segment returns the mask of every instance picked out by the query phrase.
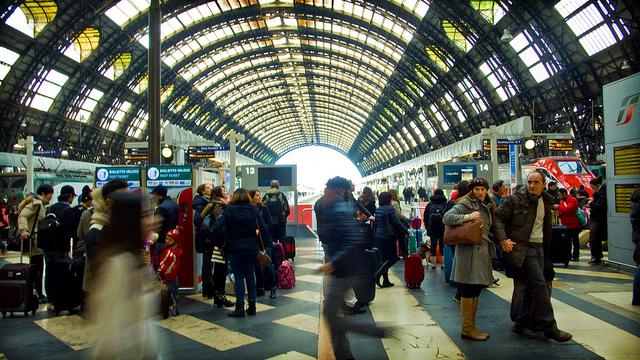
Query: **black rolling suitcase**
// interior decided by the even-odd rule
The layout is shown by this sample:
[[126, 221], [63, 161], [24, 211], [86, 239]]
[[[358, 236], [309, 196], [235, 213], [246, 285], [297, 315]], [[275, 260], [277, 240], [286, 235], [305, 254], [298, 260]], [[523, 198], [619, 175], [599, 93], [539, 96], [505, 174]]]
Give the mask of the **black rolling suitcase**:
[[360, 304], [368, 304], [374, 300], [376, 291], [375, 274], [379, 266], [378, 253], [378, 249], [374, 248], [370, 249], [365, 249], [363, 254], [366, 268], [366, 273], [367, 275], [363, 283], [354, 285], [354, 292], [356, 298]]
[[[33, 282], [33, 277], [37, 272], [34, 265], [22, 262], [24, 250], [24, 240], [20, 238], [20, 263], [14, 264], [7, 264], [0, 269], [0, 311], [4, 318], [7, 313], [22, 312], [27, 318], [29, 311], [34, 315], [39, 306], [38, 296], [34, 293]], [[28, 239], [29, 245], [29, 258], [30, 258], [32, 239]], [[31, 232], [32, 236], [37, 222], [36, 220]], [[35, 213], [39, 213], [40, 207]]]
[[57, 261], [54, 265], [54, 279], [55, 295], [53, 299], [53, 303], [56, 315], [63, 311], [71, 311], [83, 305], [83, 295], [82, 286], [84, 270], [84, 258], [71, 259], [65, 258]]
[[566, 268], [571, 260], [571, 243], [570, 239], [568, 235], [568, 229], [563, 225], [553, 225], [551, 232], [551, 251], [550, 258], [553, 263], [563, 263]]
[[291, 236], [285, 236], [284, 244], [283, 244], [285, 252], [285, 259], [289, 259], [293, 261], [296, 255], [296, 249], [295, 238]]

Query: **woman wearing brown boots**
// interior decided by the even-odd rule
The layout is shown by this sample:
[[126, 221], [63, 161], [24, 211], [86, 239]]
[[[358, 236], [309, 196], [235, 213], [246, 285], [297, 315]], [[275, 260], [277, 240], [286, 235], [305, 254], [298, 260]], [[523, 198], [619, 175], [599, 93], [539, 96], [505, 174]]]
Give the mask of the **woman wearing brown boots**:
[[[470, 182], [468, 188], [472, 190], [466, 195], [456, 200], [456, 205], [444, 215], [443, 221], [445, 225], [454, 226], [476, 219], [482, 220], [483, 226], [483, 243], [479, 245], [457, 245], [452, 270], [451, 279], [458, 284], [462, 295], [460, 303], [462, 322], [461, 338], [482, 341], [489, 339], [489, 334], [482, 332], [476, 328], [475, 323], [479, 297], [482, 289], [493, 283], [491, 254], [495, 252], [495, 247], [489, 239], [489, 234], [492, 223], [492, 215], [495, 205], [490, 199], [486, 199], [489, 185], [486, 179], [476, 178]], [[482, 202], [488, 201], [486, 205]]]

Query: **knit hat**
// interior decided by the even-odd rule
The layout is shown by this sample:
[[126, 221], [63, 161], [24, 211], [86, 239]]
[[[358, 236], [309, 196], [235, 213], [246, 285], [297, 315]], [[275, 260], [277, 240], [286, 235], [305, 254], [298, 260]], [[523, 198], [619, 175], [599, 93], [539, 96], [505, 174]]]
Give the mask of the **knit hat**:
[[489, 190], [490, 188], [488, 181], [486, 179], [478, 177], [479, 178], [476, 178], [472, 179], [468, 185], [468, 189], [472, 190], [476, 187], [480, 186], [485, 187], [485, 189]]

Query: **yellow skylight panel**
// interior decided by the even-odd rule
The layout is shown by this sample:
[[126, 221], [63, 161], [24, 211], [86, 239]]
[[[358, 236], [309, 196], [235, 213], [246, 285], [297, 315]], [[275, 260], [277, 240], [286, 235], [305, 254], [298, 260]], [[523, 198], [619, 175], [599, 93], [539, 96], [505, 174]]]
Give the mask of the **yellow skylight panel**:
[[495, 25], [506, 13], [502, 7], [495, 1], [491, 0], [490, 1], [484, 0], [471, 0], [470, 2], [471, 6], [479, 12], [481, 16], [487, 20], [490, 24]]
[[447, 60], [446, 59], [441, 53], [442, 50], [439, 47], [435, 46], [426, 46], [425, 50], [427, 54], [437, 66], [441, 68], [442, 70], [446, 72], [448, 71], [450, 67]]
[[470, 50], [472, 46], [458, 29], [452, 22], [447, 20], [443, 20], [442, 23], [445, 33], [453, 42], [457, 47], [466, 52]]

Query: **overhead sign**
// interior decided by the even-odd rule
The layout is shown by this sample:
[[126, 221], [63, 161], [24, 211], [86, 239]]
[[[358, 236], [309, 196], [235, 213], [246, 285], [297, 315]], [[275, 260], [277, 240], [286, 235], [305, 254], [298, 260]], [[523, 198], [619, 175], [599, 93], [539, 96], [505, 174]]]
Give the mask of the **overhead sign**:
[[615, 184], [614, 188], [615, 190], [615, 211], [618, 213], [622, 213], [626, 214], [630, 213], [631, 207], [631, 196], [636, 189], [640, 188], [640, 184], [635, 184]]
[[571, 139], [549, 139], [548, 142], [548, 150], [551, 151], [573, 151], [573, 140]]
[[148, 148], [125, 148], [124, 156], [125, 160], [148, 160], [149, 156]]
[[218, 147], [216, 146], [190, 146], [187, 150], [187, 156], [189, 160], [197, 160], [215, 158], [215, 153]]
[[640, 175], [640, 142], [635, 144], [620, 146], [613, 146], [614, 153], [613, 155], [614, 163], [614, 175]]
[[[498, 141], [497, 147], [497, 151], [501, 151], [504, 152], [508, 151], [508, 144], [504, 143], [501, 143], [499, 139]], [[491, 143], [489, 139], [484, 139], [483, 142], [483, 150], [486, 152], [490, 152], [491, 150]]]
[[126, 181], [131, 189], [136, 189], [141, 187], [141, 173], [142, 169], [139, 167], [99, 167], [95, 169], [96, 188], [103, 187], [108, 182], [115, 179], [121, 179]]
[[61, 154], [61, 150], [59, 149], [55, 149], [53, 150], [39, 150], [41, 151], [35, 150], [33, 151], [33, 155], [38, 156], [60, 156]]
[[159, 185], [162, 185], [168, 187], [190, 187], [192, 184], [192, 170], [191, 166], [150, 166], [146, 168], [147, 179], [146, 184], [147, 188], [153, 188]]

